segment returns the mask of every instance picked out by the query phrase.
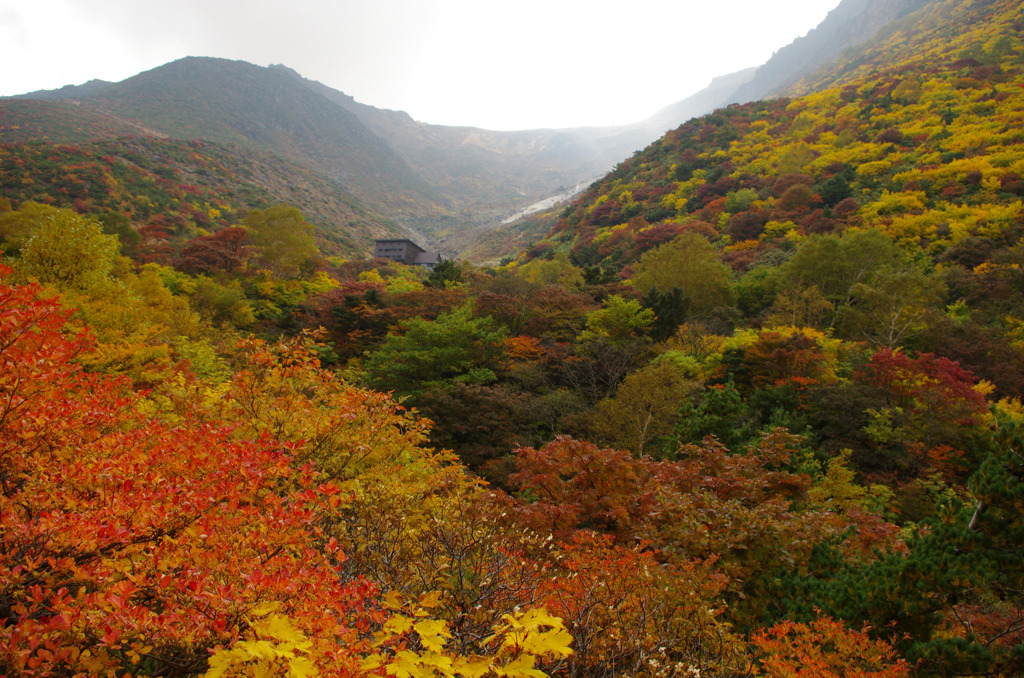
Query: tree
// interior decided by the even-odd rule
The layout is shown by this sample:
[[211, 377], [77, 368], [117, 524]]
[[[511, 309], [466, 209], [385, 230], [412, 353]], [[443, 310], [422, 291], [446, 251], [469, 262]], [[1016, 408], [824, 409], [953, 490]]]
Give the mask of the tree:
[[111, 211], [99, 215], [98, 220], [102, 226], [103, 232], [117, 237], [120, 243], [120, 248], [122, 252], [129, 255], [134, 252], [141, 242], [141, 236], [132, 226], [129, 216], [121, 212]]
[[549, 260], [534, 260], [520, 266], [517, 270], [517, 275], [529, 282], [550, 285], [557, 284], [567, 288], [571, 288], [583, 284], [582, 270], [571, 263], [568, 255], [563, 252], [558, 252]]
[[[492, 627], [518, 607], [536, 603], [536, 584], [543, 571], [524, 557], [526, 551], [544, 547], [543, 539], [494, 519], [502, 510], [450, 454], [425, 447], [431, 423], [404, 409], [384, 393], [352, 387], [318, 364], [310, 335], [270, 344], [250, 338], [241, 344], [245, 363], [213, 410], [217, 417], [231, 423], [240, 437], [268, 436], [296, 448], [293, 466], [314, 465], [321, 480], [330, 480], [336, 500], [319, 518], [326, 536], [336, 539], [348, 558], [341, 564], [344, 578], [367, 577], [383, 590], [396, 592], [410, 600], [433, 599], [429, 613], [446, 621], [455, 652], [483, 654], [490, 651], [485, 639]], [[183, 392], [181, 407], [189, 408], [202, 399]]]
[[664, 292], [654, 288], [643, 296], [642, 302], [645, 307], [655, 312], [655, 318], [649, 329], [651, 338], [655, 341], [663, 341], [674, 335], [679, 327], [685, 323], [692, 301], [689, 297], [684, 296], [681, 289], [676, 287]]
[[296, 277], [308, 270], [313, 260], [319, 253], [313, 237], [314, 230], [312, 225], [305, 221], [302, 214], [297, 208], [284, 204], [278, 204], [263, 210], [252, 210], [242, 222], [257, 249], [264, 265], [276, 275], [287, 277]]
[[432, 321], [416, 318], [401, 324], [398, 333], [390, 333], [382, 345], [368, 355], [365, 364], [370, 384], [377, 388], [395, 391], [402, 395], [418, 396], [428, 389], [456, 381], [465, 383], [488, 384], [495, 381], [502, 347], [506, 332], [488, 317], [473, 319], [470, 306], [466, 305], [449, 313], [442, 314]]
[[900, 263], [901, 255], [892, 242], [882, 233], [876, 230], [864, 230], [837, 235], [813, 236], [806, 239], [795, 253], [781, 268], [784, 289], [799, 290], [813, 286], [832, 304], [834, 309], [829, 326], [834, 326], [838, 319], [839, 309], [850, 304], [853, 298], [852, 289], [857, 283], [869, 283], [875, 273], [883, 269], [895, 267]]
[[669, 360], [660, 360], [627, 376], [617, 390], [614, 396], [601, 401], [589, 417], [591, 430], [602, 439], [619, 448], [630, 450], [638, 456], [643, 456], [649, 447], [659, 448], [663, 438], [672, 432], [680, 404], [693, 389], [695, 385], [685, 382], [679, 369]]
[[616, 343], [621, 342], [635, 341], [642, 337], [645, 331], [655, 320], [654, 310], [644, 307], [635, 299], [625, 299], [617, 295], [607, 298], [602, 307], [588, 314], [586, 318], [586, 328], [579, 338], [580, 342], [601, 339]]
[[928, 276], [917, 268], [901, 270], [885, 270], [877, 272], [868, 283], [857, 283], [850, 289], [851, 305], [843, 310], [841, 317], [841, 326], [846, 336], [860, 336], [875, 347], [893, 349], [897, 348], [912, 334], [922, 326], [926, 314], [941, 301], [945, 290], [940, 280], [933, 276]]
[[177, 267], [186, 272], [208, 274], [223, 272], [234, 273], [241, 270], [248, 255], [249, 232], [239, 226], [221, 230], [211, 235], [197, 237], [182, 249]]
[[966, 478], [974, 468], [979, 452], [981, 428], [988, 406], [984, 393], [975, 388], [975, 376], [948, 359], [925, 354], [912, 358], [901, 352], [884, 349], [873, 355], [863, 369], [854, 375], [855, 379], [883, 388], [888, 399], [884, 407], [869, 413], [874, 420], [866, 432], [879, 444], [892, 448], [910, 457], [906, 462], [911, 472], [931, 467], [953, 477]]
[[596, 402], [611, 395], [629, 372], [634, 371], [653, 358], [649, 339], [612, 341], [609, 337], [593, 335], [577, 344], [572, 353], [563, 360], [560, 366], [561, 377], [568, 386], [580, 393], [591, 402]]
[[32, 201], [26, 201], [16, 210], [10, 210], [10, 201], [6, 201], [7, 210], [0, 210], [0, 239], [3, 245], [3, 251], [9, 255], [16, 253], [21, 247], [32, 232], [38, 229], [44, 221], [60, 213], [58, 208]]
[[890, 547], [897, 539], [898, 529], [873, 516], [852, 512], [845, 515], [804, 506], [810, 478], [789, 468], [797, 465], [798, 438], [778, 429], [762, 435], [748, 450], [734, 454], [712, 439], [679, 448], [673, 461], [660, 462], [561, 436], [539, 449], [523, 448], [516, 452], [517, 473], [510, 477], [521, 496], [514, 513], [527, 527], [567, 542], [580, 529], [600, 531], [613, 537], [617, 545], [648, 543], [661, 550], [661, 559], [678, 564], [714, 558], [716, 570], [730, 576], [723, 592], [733, 607], [732, 622], [750, 627], [776, 609], [774, 581], [795, 563], [808, 564], [813, 545], [829, 536], [837, 539], [845, 556], [871, 559], [873, 548]]
[[[66, 314], [33, 287], [12, 288], [0, 285], [0, 533], [0, 607], [5, 619], [0, 631], [0, 668], [6, 675], [123, 674], [129, 671], [160, 675], [194, 675], [206, 669], [212, 651], [235, 644], [252, 628], [267, 603], [315, 643], [315, 665], [338, 676], [352, 670], [363, 646], [355, 629], [374, 622], [375, 615], [359, 609], [374, 592], [366, 583], [342, 581], [336, 566], [336, 551], [317, 526], [319, 512], [330, 505], [331, 488], [319, 485], [310, 469], [291, 470], [288, 449], [269, 437], [233, 439], [230, 429], [186, 416], [169, 423], [139, 413], [140, 397], [127, 380], [86, 373], [72, 361], [91, 344], [87, 333], [70, 333]], [[282, 484], [296, 491], [279, 493]]]
[[606, 678], [623, 675], [645, 676], [672, 675], [732, 676], [742, 672], [746, 659], [742, 644], [723, 618], [722, 611], [714, 602], [727, 581], [710, 561], [683, 560], [660, 562], [661, 554], [638, 547], [616, 545], [606, 536], [581, 531], [558, 547], [559, 557], [541, 584], [542, 604], [564, 620], [573, 637], [574, 655], [568, 659], [567, 675]]
[[22, 275], [33, 278], [41, 282], [69, 288], [85, 289], [106, 281], [119, 250], [117, 237], [103, 234], [102, 228], [97, 222], [68, 210], [58, 210], [36, 221], [21, 246], [19, 268]]
[[658, 247], [644, 253], [634, 269], [632, 284], [645, 295], [653, 289], [664, 290], [680, 289], [684, 295], [692, 300], [691, 310], [695, 314], [705, 314], [714, 308], [731, 304], [733, 298], [730, 269], [718, 260], [716, 251], [704, 237], [694, 233], [685, 233]]
[[902, 678], [910, 674], [911, 668], [904, 659], [897, 658], [897, 653], [889, 643], [871, 637], [869, 627], [856, 631], [825, 615], [809, 623], [782, 621], [755, 634], [751, 641], [760, 653], [754, 675], [772, 678]]
[[552, 533], [561, 540], [567, 540], [578, 528], [598, 530], [627, 539], [633, 535], [635, 517], [643, 512], [638, 503], [642, 501], [641, 490], [649, 474], [643, 463], [633, 460], [628, 452], [609, 448], [601, 448], [591, 443], [561, 436], [540, 448], [519, 448], [516, 452], [516, 473], [511, 478], [512, 484], [535, 499], [519, 509], [526, 525], [540, 532]]
[[[55, 301], [41, 299], [38, 287], [14, 288], [0, 284], [0, 613], [0, 669], [6, 675], [107, 675], [214, 676], [280, 673], [346, 677], [451, 669], [472, 676], [543, 678], [536, 661], [567, 658], [569, 637], [560, 621], [539, 609], [488, 608], [490, 637], [477, 626], [461, 637], [472, 656], [445, 647], [450, 625], [434, 616], [441, 595], [425, 593], [408, 608], [395, 593], [380, 600], [373, 584], [346, 571], [339, 543], [360, 530], [341, 522], [351, 506], [369, 507], [365, 493], [342, 490], [361, 474], [369, 491], [392, 484], [405, 506], [425, 516], [420, 503], [408, 503], [409, 478], [432, 479], [423, 496], [439, 497], [444, 485], [473, 488], [457, 466], [443, 469], [431, 451], [420, 449], [420, 424], [398, 414], [395, 403], [380, 393], [351, 391], [320, 368], [301, 344], [270, 351], [259, 341], [249, 341], [250, 367], [237, 375], [223, 400], [183, 373], [179, 392], [146, 403], [126, 379], [88, 374], [72, 361], [92, 342], [86, 332], [74, 333]], [[486, 562], [517, 566], [521, 557], [498, 558], [500, 549], [480, 548]], [[490, 592], [500, 597], [513, 577], [508, 575]], [[158, 410], [163, 419], [142, 412]]]
[[458, 284], [462, 279], [462, 269], [458, 262], [453, 259], [442, 259], [430, 272], [424, 283], [425, 285], [442, 289], [449, 285]]
[[845, 562], [826, 544], [819, 544], [811, 571], [793, 572], [779, 579], [780, 600], [792, 620], [810, 620], [821, 612], [851, 624], [866, 623], [892, 637], [895, 647], [923, 673], [942, 675], [1019, 675], [1024, 663], [1024, 636], [1020, 624], [1024, 585], [1024, 466], [1020, 452], [1023, 442], [1018, 423], [999, 417], [985, 457], [969, 481], [971, 502], [949, 496], [934, 518], [924, 520], [908, 539], [905, 549], [882, 554], [874, 563]]
[[[413, 475], [418, 476], [432, 468], [432, 461], [450, 460], [450, 456], [424, 452], [420, 447], [427, 439], [428, 423], [411, 415], [386, 394], [352, 386], [322, 367], [316, 355], [316, 334], [295, 337], [272, 344], [251, 338], [240, 342], [238, 348], [246, 361], [233, 377], [223, 398], [214, 401], [213, 416], [234, 426], [240, 436], [253, 438], [268, 434], [277, 440], [302, 448], [296, 454], [297, 464], [314, 463], [321, 474], [345, 488], [350, 482], [358, 486], [360, 476], [386, 467], [396, 478], [405, 474], [396, 470], [402, 460], [408, 461]], [[194, 408], [193, 401], [203, 402], [193, 392], [180, 394], [183, 408]]]
[[249, 328], [255, 323], [255, 317], [251, 305], [238, 284], [224, 285], [202, 274], [196, 280], [195, 286], [190, 297], [193, 308], [214, 323], [221, 326], [230, 324], [240, 328]]
[[708, 436], [712, 436], [731, 448], [746, 445], [756, 432], [756, 415], [736, 388], [734, 382], [730, 380], [723, 384], [709, 385], [700, 396], [688, 401], [681, 401], [673, 434], [680, 444], [698, 443]]
[[833, 319], [834, 305], [826, 299], [815, 284], [806, 287], [786, 289], [778, 293], [766, 319], [766, 325], [771, 326], [785, 325], [795, 327], [810, 327], [818, 329], [825, 329]]
[[539, 422], [534, 420], [532, 406], [535, 396], [514, 389], [504, 384], [486, 385], [457, 382], [425, 392], [418, 410], [434, 424], [429, 440], [437, 447], [452, 450], [466, 466], [479, 474], [487, 463], [505, 456], [518, 446], [534, 444], [539, 438]]

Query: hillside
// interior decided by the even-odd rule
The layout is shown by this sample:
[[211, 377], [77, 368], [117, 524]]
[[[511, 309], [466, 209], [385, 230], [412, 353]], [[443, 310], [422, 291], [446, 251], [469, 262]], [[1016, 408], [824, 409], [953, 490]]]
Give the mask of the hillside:
[[[834, 247], [856, 233], [876, 233], [920, 265], [945, 295], [946, 302], [992, 330], [994, 340], [1018, 347], [1019, 296], [994, 289], [1004, 285], [1020, 289], [1021, 223], [1024, 213], [1024, 152], [1020, 151], [1024, 124], [1022, 17], [1017, 3], [1005, 2], [942, 2], [908, 18], [897, 29], [821, 78], [824, 87], [802, 97], [732, 106], [679, 127], [592, 186], [582, 198], [566, 209], [548, 237], [534, 246], [526, 260], [567, 254], [574, 264], [629, 279], [655, 259], [657, 250], [685, 235], [707, 239], [737, 278], [736, 302], [744, 315], [763, 322], [787, 304], [778, 294], [810, 295], [802, 301], [829, 310], [812, 323], [820, 329], [835, 329], [843, 316], [858, 314], [848, 283], [830, 297], [825, 280], [798, 276], [787, 262], [806, 248]], [[1020, 365], [1006, 370], [972, 348], [933, 340], [917, 345], [958, 360], [1012, 394], [1019, 386]], [[901, 332], [922, 320], [900, 319]], [[894, 332], [900, 311], [893, 307], [890, 327]]]
[[[54, 145], [40, 141], [0, 146], [0, 174], [6, 178], [0, 187], [0, 195], [16, 206], [27, 200], [73, 208], [85, 214], [120, 214], [143, 233], [160, 231], [179, 244], [203, 231], [231, 227], [249, 210], [283, 202], [298, 206], [316, 227], [325, 253], [361, 257], [375, 237], [393, 237], [401, 233], [397, 226], [367, 208], [361, 201], [312, 171], [264, 153], [202, 141], [184, 141], [146, 137], [132, 137], [116, 140]], [[14, 102], [18, 106], [48, 102]]]
[[54, 143], [75, 143], [137, 135], [154, 135], [155, 131], [146, 129], [143, 125], [87, 109], [73, 103], [56, 100], [0, 99], [0, 140], [6, 144], [12, 144], [39, 141]]
[[1018, 181], [1022, 166], [1017, 151], [1022, 110], [1019, 17], [1011, 3], [944, 3], [901, 27], [874, 46], [803, 87], [814, 92], [802, 97], [733, 106], [688, 122], [624, 163], [595, 185], [567, 211], [545, 247], [568, 247], [583, 261], [624, 267], [646, 250], [691, 223], [717, 241], [737, 269], [744, 270], [770, 251], [808, 234], [831, 232], [854, 226], [873, 228], [937, 255], [965, 238], [985, 236], [1011, 244], [1020, 204]]
[[896, 21], [928, 5], [934, 0], [843, 0], [817, 28], [776, 52], [768, 62], [758, 68], [754, 76], [740, 86], [730, 95], [729, 102], [743, 103], [781, 94], [801, 78], [823, 68], [828, 69], [847, 50], [855, 50]]
[[[869, 41], [894, 22], [928, 4], [929, 0], [843, 0], [818, 27], [779, 50], [765, 64], [714, 78], [708, 87], [659, 111], [644, 121], [611, 130], [575, 130], [600, 148], [605, 143], [609, 152], [618, 153], [617, 160], [628, 158], [633, 151], [654, 142], [666, 132], [691, 119], [734, 104], [782, 95], [802, 79], [831, 66], [847, 50], [854, 50]], [[537, 230], [537, 219], [533, 217], [522, 225], [522, 233], [516, 224], [502, 225], [486, 236], [498, 242], [517, 243], [532, 241]], [[472, 246], [473, 253], [494, 252], [495, 248], [486, 242]]]

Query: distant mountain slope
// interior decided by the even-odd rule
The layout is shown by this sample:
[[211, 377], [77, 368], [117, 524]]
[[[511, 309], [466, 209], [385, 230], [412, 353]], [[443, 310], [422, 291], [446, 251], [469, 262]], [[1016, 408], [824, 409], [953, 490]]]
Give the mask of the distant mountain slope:
[[605, 172], [617, 161], [643, 146], [648, 141], [634, 136], [622, 137], [628, 130], [617, 128], [545, 129], [504, 132], [471, 127], [455, 127], [417, 122], [405, 112], [382, 109], [357, 102], [354, 98], [318, 82], [302, 78], [299, 74], [283, 66], [273, 66], [355, 114], [368, 127], [389, 143], [428, 183], [447, 197], [455, 209], [491, 208], [495, 215], [512, 211], [522, 204], [546, 197], [585, 178], [593, 178]]
[[[59, 121], [47, 117], [29, 133], [12, 134], [10, 125], [0, 137], [3, 142], [45, 138], [58, 142], [79, 142], [132, 134], [145, 134], [184, 139], [205, 139], [273, 153], [319, 172], [403, 224], [439, 237], [485, 223], [496, 223], [521, 207], [607, 171], [619, 158], [644, 145], [642, 141], [615, 142], [616, 130], [496, 132], [472, 128], [457, 128], [416, 123], [406, 114], [359, 104], [347, 95], [302, 77], [286, 67], [263, 68], [242, 62], [204, 58], [184, 58], [117, 83], [93, 83], [24, 95], [20, 105], [55, 106], [71, 101], [75, 108], [59, 108], [75, 121]], [[13, 106], [15, 100], [4, 100], [0, 106]], [[76, 121], [88, 112], [88, 124]]]
[[46, 100], [77, 99], [81, 97], [98, 93], [115, 83], [98, 79], [94, 79], [80, 85], [66, 85], [60, 88], [53, 90], [37, 90], [14, 98], [20, 98]]
[[663, 109], [650, 118], [636, 125], [649, 133], [659, 136], [665, 132], [676, 127], [690, 119], [709, 113], [733, 101], [735, 91], [753, 78], [758, 69], [752, 67], [739, 72], [714, 78], [708, 87], [689, 97]]
[[993, 247], [1012, 247], [1019, 242], [1024, 215], [1024, 13], [1017, 0], [940, 0], [909, 16], [862, 49], [805, 84], [811, 92], [800, 98], [769, 100], [726, 108], [693, 120], [666, 135], [593, 186], [564, 215], [550, 235], [531, 252], [531, 256], [547, 256], [556, 251], [570, 251], [577, 265], [600, 265], [624, 272], [647, 251], [689, 230], [705, 235], [720, 247], [722, 259], [741, 271], [777, 256], [809, 235], [853, 228], [877, 229], [908, 247], [936, 256], [976, 238]]
[[0, 99], [0, 143], [19, 143], [39, 140], [60, 143], [75, 143], [135, 135], [156, 133], [135, 122], [124, 120], [108, 114], [100, 113], [73, 103], [56, 100]]
[[136, 120], [168, 136], [185, 139], [204, 139], [272, 152], [288, 160], [316, 169], [358, 196], [397, 213], [411, 210], [419, 214], [440, 211], [439, 197], [391, 148], [347, 111], [277, 71], [237, 61], [207, 58], [185, 58], [143, 73], [79, 99], [83, 106]]
[[[1019, 54], [1024, 36], [1024, 6], [1017, 3], [1015, 7], [1002, 0], [970, 0], [959, 2], [932, 0], [926, 11], [910, 15], [881, 31], [871, 40], [844, 53], [830, 68], [810, 73], [789, 87], [786, 93], [800, 95], [831, 87], [847, 86], [855, 82], [863, 82], [884, 73], [949, 78], [969, 71], [973, 76], [992, 81], [994, 85], [1008, 81], [1022, 63], [1007, 62], [1007, 55]], [[965, 88], [968, 81], [959, 81]]]
[[734, 91], [730, 97], [730, 102], [743, 103], [781, 94], [803, 77], [833, 63], [845, 50], [862, 45], [891, 23], [928, 5], [935, 0], [843, 0], [820, 25], [801, 38], [776, 52], [769, 61], [757, 69], [753, 77]]

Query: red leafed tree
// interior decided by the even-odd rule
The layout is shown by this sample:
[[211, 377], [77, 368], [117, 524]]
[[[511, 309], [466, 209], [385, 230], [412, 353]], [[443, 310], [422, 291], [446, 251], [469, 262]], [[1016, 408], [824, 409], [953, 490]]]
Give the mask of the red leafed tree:
[[714, 569], [712, 561], [682, 560], [665, 564], [652, 552], [639, 547], [614, 546], [611, 537], [580, 531], [568, 543], [558, 546], [563, 556], [551, 566], [539, 589], [542, 606], [563, 620], [573, 636], [574, 655], [568, 659], [567, 676], [611, 677], [616, 675], [649, 676], [679, 675], [738, 675], [746, 661], [741, 643], [722, 617], [724, 609], [717, 600], [728, 580]]
[[912, 358], [903, 353], [884, 349], [875, 354], [857, 377], [884, 389], [888, 396], [889, 407], [879, 413], [879, 420], [884, 426], [882, 437], [909, 450], [919, 465], [935, 468], [950, 476], [966, 477], [977, 462], [973, 457], [977, 450], [976, 437], [988, 407], [984, 393], [975, 388], [976, 377], [955, 362], [926, 353]]
[[[367, 584], [342, 582], [335, 565], [342, 558], [318, 532], [318, 508], [329, 499], [330, 487], [316, 487], [310, 470], [292, 471], [288, 450], [268, 439], [238, 441], [225, 428], [183, 420], [171, 425], [140, 414], [129, 381], [84, 373], [72, 360], [91, 343], [85, 334], [67, 336], [66, 315], [55, 301], [41, 299], [36, 288], [0, 286], [0, 585], [0, 674], [37, 676], [124, 673], [183, 675], [204, 671], [213, 649], [228, 646], [247, 634], [260, 609], [275, 609], [315, 643], [322, 670], [341, 676], [355, 671], [360, 634], [373, 619], [360, 611], [373, 591]], [[284, 496], [275, 490], [286, 482], [298, 489]]]
[[581, 528], [603, 532], [620, 544], [651, 543], [664, 552], [659, 558], [683, 567], [688, 560], [715, 561], [716, 570], [730, 577], [724, 588], [725, 596], [735, 596], [734, 617], [749, 623], [771, 605], [771, 583], [776, 573], [807, 562], [813, 545], [826, 538], [852, 532], [842, 545], [845, 552], [870, 558], [874, 547], [896, 548], [898, 541], [896, 528], [871, 515], [853, 511], [844, 515], [805, 505], [810, 477], [787, 470], [799, 439], [779, 428], [764, 435], [755, 447], [743, 453], [732, 454], [713, 438], [680, 448], [677, 461], [661, 462], [561, 436], [539, 449], [519, 448], [515, 462], [518, 471], [509, 478], [523, 493], [513, 510], [519, 520], [530, 528], [568, 543]]
[[226, 272], [231, 273], [239, 271], [243, 266], [251, 248], [247, 246], [249, 238], [247, 230], [240, 227], [230, 227], [207, 236], [198, 236], [183, 248], [177, 263], [178, 268], [190, 273], [213, 273]]
[[868, 381], [886, 388], [898, 404], [924, 411], [931, 411], [932, 417], [940, 414], [951, 416], [959, 423], [970, 425], [976, 424], [978, 415], [987, 409], [984, 395], [974, 389], [975, 377], [956, 362], [927, 353], [912, 358], [901, 352], [884, 349], [873, 355], [865, 373]]
[[535, 497], [535, 501], [519, 506], [521, 517], [526, 524], [539, 531], [551, 531], [559, 539], [566, 539], [578, 528], [601, 530], [627, 538], [633, 535], [637, 515], [644, 513], [638, 505], [651, 490], [643, 481], [650, 475], [647, 463], [632, 459], [629, 452], [608, 448], [600, 448], [594, 444], [565, 437], [558, 438], [539, 449], [521, 448], [517, 451], [516, 464], [518, 471], [510, 477], [511, 482]]

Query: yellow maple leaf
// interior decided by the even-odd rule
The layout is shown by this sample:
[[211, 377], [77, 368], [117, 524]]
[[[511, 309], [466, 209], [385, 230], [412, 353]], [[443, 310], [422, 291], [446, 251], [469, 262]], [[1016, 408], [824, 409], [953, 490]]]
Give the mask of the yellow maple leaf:
[[403, 615], [395, 615], [386, 622], [383, 628], [384, 634], [401, 635], [408, 631], [413, 627], [413, 623], [412, 619]]
[[432, 592], [425, 593], [420, 596], [418, 601], [418, 605], [423, 608], [430, 609], [438, 606], [440, 601], [441, 595], [440, 591], [430, 591]]
[[445, 642], [443, 639], [452, 637], [447, 628], [447, 623], [441, 620], [426, 619], [415, 623], [415, 630], [419, 635], [424, 648], [431, 651], [438, 652], [443, 650]]
[[490, 661], [486, 658], [475, 658], [457, 657], [454, 663], [454, 669], [457, 673], [465, 678], [480, 678], [490, 673], [492, 669]]
[[395, 610], [403, 609], [404, 603], [403, 597], [397, 591], [391, 590], [384, 596], [384, 603], [386, 607]]
[[495, 666], [495, 672], [500, 676], [504, 676], [508, 678], [548, 678], [544, 672], [534, 668], [535, 659], [534, 655], [524, 654], [518, 656], [508, 663], [500, 667]]

